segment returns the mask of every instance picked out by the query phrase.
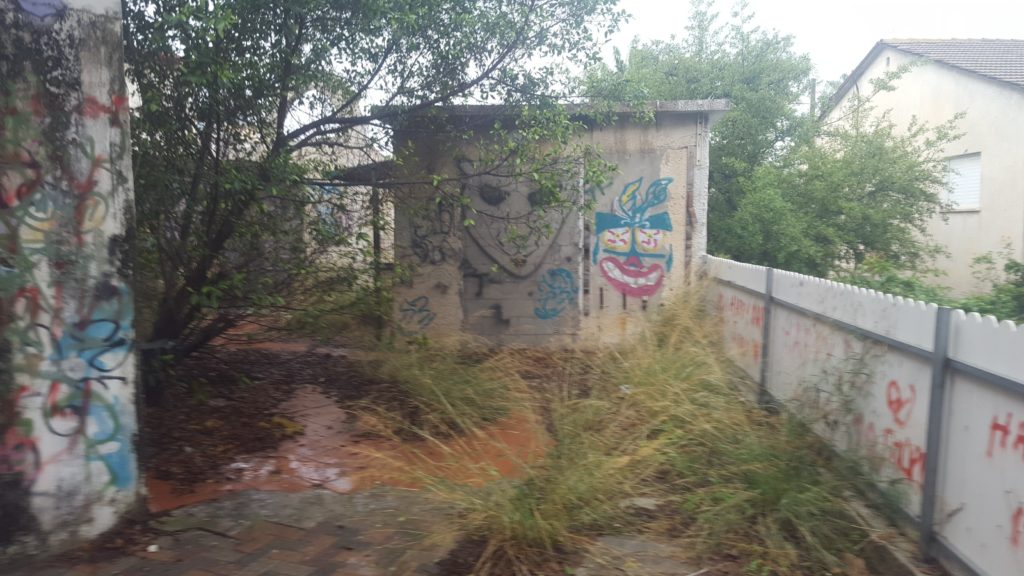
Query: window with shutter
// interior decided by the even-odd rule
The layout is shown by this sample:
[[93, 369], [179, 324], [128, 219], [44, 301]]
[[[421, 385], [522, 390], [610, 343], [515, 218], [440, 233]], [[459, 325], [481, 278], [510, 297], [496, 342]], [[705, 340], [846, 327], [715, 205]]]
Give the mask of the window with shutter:
[[947, 160], [948, 195], [947, 199], [952, 205], [952, 210], [975, 210], [980, 209], [981, 176], [981, 153], [975, 153], [966, 155], [952, 157]]

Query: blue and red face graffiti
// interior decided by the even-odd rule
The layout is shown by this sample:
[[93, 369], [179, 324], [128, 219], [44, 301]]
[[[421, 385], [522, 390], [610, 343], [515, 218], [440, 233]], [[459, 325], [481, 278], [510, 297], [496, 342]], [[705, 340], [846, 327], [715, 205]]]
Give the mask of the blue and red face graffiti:
[[[671, 246], [667, 245], [668, 233], [672, 231], [672, 223], [668, 212], [664, 210], [653, 212], [655, 208], [662, 207], [668, 199], [668, 187], [673, 178], [661, 178], [652, 182], [644, 193], [642, 189], [643, 177], [626, 184], [616, 200], [612, 212], [597, 212], [595, 220], [595, 229], [597, 237], [592, 256], [593, 263], [597, 264], [602, 275], [614, 289], [628, 296], [639, 297], [648, 297], [657, 293], [663, 284], [666, 273], [671, 270], [673, 257]], [[603, 252], [604, 258], [597, 259]]]

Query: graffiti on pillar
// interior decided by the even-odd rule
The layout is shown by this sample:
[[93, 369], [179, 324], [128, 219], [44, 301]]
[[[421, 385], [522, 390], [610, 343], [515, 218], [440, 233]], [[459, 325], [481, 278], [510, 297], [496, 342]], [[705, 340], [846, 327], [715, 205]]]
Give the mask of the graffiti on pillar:
[[420, 329], [424, 329], [428, 327], [437, 316], [430, 308], [430, 298], [424, 295], [413, 299], [405, 301], [400, 309], [401, 319], [404, 324], [414, 324]]
[[614, 203], [611, 212], [597, 212], [595, 219], [595, 229], [598, 239], [594, 246], [592, 260], [598, 267], [602, 275], [614, 289], [625, 295], [635, 297], [647, 297], [656, 294], [662, 286], [666, 273], [672, 269], [672, 247], [668, 245], [668, 233], [672, 231], [672, 223], [667, 209], [668, 190], [673, 178], [663, 178], [652, 181], [645, 191], [643, 187], [643, 177], [626, 184]]
[[536, 299], [537, 307], [533, 310], [536, 317], [544, 320], [557, 318], [566, 310], [576, 306], [577, 300], [577, 288], [575, 280], [571, 272], [564, 268], [556, 268], [547, 271], [539, 280]]
[[[0, 475], [17, 476], [27, 491], [56, 463], [78, 460], [86, 471], [79, 479], [79, 490], [131, 489], [138, 483], [132, 440], [134, 432], [133, 375], [134, 317], [132, 291], [117, 273], [124, 268], [123, 239], [111, 218], [120, 215], [116, 197], [126, 195], [129, 179], [122, 169], [130, 149], [124, 123], [128, 103], [124, 94], [82, 95], [77, 87], [61, 86], [59, 94], [42, 94], [51, 88], [29, 76], [21, 83], [0, 87], [0, 241], [0, 321], [4, 335], [6, 382], [0, 382]], [[54, 16], [64, 7], [56, 0], [21, 1], [21, 8], [35, 17]]]

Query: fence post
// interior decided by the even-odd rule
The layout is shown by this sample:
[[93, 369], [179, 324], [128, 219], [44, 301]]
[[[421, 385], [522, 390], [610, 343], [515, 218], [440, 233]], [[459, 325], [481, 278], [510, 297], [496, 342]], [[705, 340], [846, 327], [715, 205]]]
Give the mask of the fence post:
[[768, 366], [769, 354], [770, 350], [769, 343], [770, 336], [773, 298], [773, 286], [774, 268], [767, 268], [766, 284], [764, 296], [764, 310], [763, 329], [758, 397], [759, 403], [763, 406], [769, 404], [770, 398], [767, 389]]
[[939, 470], [946, 390], [948, 386], [948, 350], [950, 331], [951, 308], [939, 307], [937, 312], [935, 335], [932, 359], [932, 376], [929, 409], [928, 415], [924, 482], [923, 486], [920, 537], [920, 548], [922, 556], [926, 559], [931, 559], [935, 530], [935, 510], [937, 503], [938, 474]]

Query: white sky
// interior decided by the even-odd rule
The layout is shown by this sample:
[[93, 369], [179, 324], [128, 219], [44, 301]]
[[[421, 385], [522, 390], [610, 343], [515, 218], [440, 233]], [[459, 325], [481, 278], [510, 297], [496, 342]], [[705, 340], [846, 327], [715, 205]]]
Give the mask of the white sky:
[[[749, 0], [749, 9], [755, 13], [754, 24], [794, 36], [796, 50], [810, 54], [816, 69], [816, 77], [824, 81], [836, 79], [852, 70], [880, 38], [1024, 38], [1024, 0]], [[684, 36], [689, 13], [690, 0], [620, 0], [620, 6], [634, 16], [611, 41], [625, 53], [634, 35], [646, 39], [669, 39], [670, 35]], [[733, 4], [733, 0], [718, 0], [717, 9], [721, 18], [727, 18]], [[605, 52], [609, 61], [612, 50], [609, 46]]]

